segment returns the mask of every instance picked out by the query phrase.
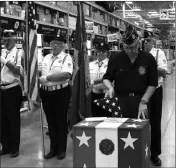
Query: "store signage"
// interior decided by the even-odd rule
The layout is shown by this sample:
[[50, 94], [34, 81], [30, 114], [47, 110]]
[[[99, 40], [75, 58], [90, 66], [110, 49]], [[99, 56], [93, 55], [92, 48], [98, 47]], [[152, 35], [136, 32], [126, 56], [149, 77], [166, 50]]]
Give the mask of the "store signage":
[[8, 18], [1, 16], [0, 17], [0, 24], [3, 30], [4, 29], [12, 29], [18, 31], [24, 31], [25, 29], [25, 21], [21, 20], [14, 19]]
[[54, 27], [51, 26], [47, 26], [39, 24], [38, 26], [37, 33], [41, 34], [50, 35], [60, 35], [65, 36], [67, 34], [67, 30], [65, 29]]
[[112, 34], [107, 34], [107, 41], [110, 42], [117, 41], [119, 39], [119, 35], [116, 33]]
[[160, 9], [160, 20], [175, 20], [175, 9]]
[[96, 40], [98, 42], [103, 41], [107, 41], [107, 37], [99, 36], [100, 35], [95, 35], [94, 39], [94, 43]]

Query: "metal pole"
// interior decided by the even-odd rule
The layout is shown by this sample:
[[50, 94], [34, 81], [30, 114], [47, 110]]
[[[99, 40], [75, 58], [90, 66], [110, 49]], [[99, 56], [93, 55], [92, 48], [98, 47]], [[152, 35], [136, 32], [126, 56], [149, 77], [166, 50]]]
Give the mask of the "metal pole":
[[43, 126], [44, 126], [43, 121], [43, 107], [41, 102], [40, 115], [41, 128], [41, 132], [42, 136], [41, 134], [42, 138], [42, 145], [43, 157], [45, 157], [45, 150], [44, 139], [44, 135], [45, 137]]

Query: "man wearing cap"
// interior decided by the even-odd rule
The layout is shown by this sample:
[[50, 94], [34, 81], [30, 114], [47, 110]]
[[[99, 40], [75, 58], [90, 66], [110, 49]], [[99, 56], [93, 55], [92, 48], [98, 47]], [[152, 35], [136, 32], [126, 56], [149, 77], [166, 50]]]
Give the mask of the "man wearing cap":
[[56, 37], [51, 39], [50, 45], [52, 49], [52, 53], [45, 56], [42, 62], [42, 68], [41, 73], [40, 82], [42, 86], [40, 91], [42, 100], [43, 109], [45, 113], [48, 126], [50, 141], [50, 152], [44, 157], [47, 159], [53, 158], [55, 155], [60, 160], [64, 159], [66, 154], [68, 128], [67, 123], [67, 115], [68, 109], [71, 93], [71, 89], [68, 84], [69, 81], [72, 75], [73, 69], [73, 64], [72, 59], [70, 55], [64, 52], [66, 40], [62, 37]]
[[107, 43], [103, 42], [99, 44], [98, 44], [96, 48], [98, 55], [98, 59], [93, 61], [89, 63], [90, 75], [92, 87], [92, 105], [91, 103], [92, 111], [92, 116], [95, 117], [110, 117], [111, 115], [112, 114], [108, 112], [103, 109], [95, 104], [96, 103], [93, 103], [95, 99], [99, 99], [104, 98], [104, 97], [106, 90], [106, 89], [103, 83], [103, 78], [102, 78], [105, 73], [107, 69], [108, 62], [109, 48]]
[[154, 36], [152, 32], [145, 31], [144, 34], [144, 50], [147, 52], [151, 53], [155, 59], [157, 63], [158, 79], [158, 85], [155, 92], [151, 98], [151, 110], [150, 114], [151, 134], [151, 159], [152, 163], [156, 166], [161, 166], [161, 161], [159, 157], [158, 157], [161, 153], [161, 127], [162, 107], [163, 90], [162, 86], [163, 80], [166, 76], [167, 70], [167, 60], [164, 53], [161, 49], [154, 48], [155, 42]]
[[[103, 82], [108, 89], [108, 90], [105, 96], [110, 98], [114, 96], [115, 93], [119, 98], [119, 102], [121, 110], [122, 117], [129, 118], [141, 118], [139, 117], [145, 118], [147, 117], [148, 105], [150, 98], [154, 92], [157, 85], [157, 67], [156, 62], [152, 55], [148, 53], [142, 51], [138, 49], [138, 42], [139, 38], [136, 32], [133, 27], [130, 26], [126, 29], [123, 40], [124, 50], [116, 54], [109, 63], [107, 70], [103, 78]], [[114, 80], [114, 87], [111, 85]]]
[[1, 138], [0, 140], [2, 144], [2, 150], [0, 151], [0, 155], [2, 155], [10, 153], [11, 158], [12, 157], [16, 157], [19, 155], [20, 137], [20, 111], [22, 100], [22, 92], [20, 80], [20, 76], [21, 60], [23, 52], [22, 50], [18, 50], [16, 46], [16, 35], [14, 31], [12, 30], [4, 30], [3, 38], [3, 42], [6, 48], [2, 50], [2, 54], [0, 55], [1, 71], [0, 91], [1, 99], [1, 107], [0, 111], [1, 117], [0, 115], [1, 131], [0, 129], [1, 134]]

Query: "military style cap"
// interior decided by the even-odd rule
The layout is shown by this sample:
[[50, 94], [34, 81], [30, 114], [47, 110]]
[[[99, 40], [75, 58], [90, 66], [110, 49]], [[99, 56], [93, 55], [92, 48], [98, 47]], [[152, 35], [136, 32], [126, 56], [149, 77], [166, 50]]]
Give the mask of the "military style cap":
[[16, 32], [13, 30], [4, 30], [3, 34], [3, 38], [16, 38]]
[[58, 41], [60, 41], [66, 43], [66, 41], [65, 37], [61, 36], [57, 37], [58, 36], [54, 36], [50, 38], [50, 41], [55, 41], [53, 40]]
[[109, 45], [108, 47], [108, 43], [104, 42], [102, 42], [98, 43], [98, 45], [96, 47], [97, 50], [101, 50], [106, 51], [110, 50]]
[[152, 36], [154, 36], [153, 32], [152, 32], [145, 30], [144, 31], [144, 38], [154, 37]]
[[129, 25], [126, 29], [126, 30], [123, 35], [123, 39], [122, 39], [125, 44], [127, 45], [131, 45], [135, 42], [138, 41], [139, 37], [138, 33], [137, 33], [131, 25]]

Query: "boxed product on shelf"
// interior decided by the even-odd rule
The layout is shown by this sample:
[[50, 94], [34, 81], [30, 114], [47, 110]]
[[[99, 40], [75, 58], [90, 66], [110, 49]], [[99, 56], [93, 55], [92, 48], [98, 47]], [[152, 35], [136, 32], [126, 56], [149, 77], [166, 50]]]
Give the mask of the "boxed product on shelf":
[[83, 8], [85, 16], [88, 16], [89, 18], [90, 14], [90, 6], [86, 4], [83, 4]]
[[73, 12], [73, 3], [72, 2], [68, 2], [68, 8], [69, 12]]
[[20, 17], [21, 15], [21, 10], [22, 10], [21, 6], [14, 4], [10, 5], [9, 6], [10, 11], [9, 9], [10, 16], [11, 15]]
[[45, 12], [45, 10], [43, 6], [37, 6], [37, 14], [44, 14]]

